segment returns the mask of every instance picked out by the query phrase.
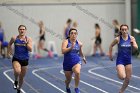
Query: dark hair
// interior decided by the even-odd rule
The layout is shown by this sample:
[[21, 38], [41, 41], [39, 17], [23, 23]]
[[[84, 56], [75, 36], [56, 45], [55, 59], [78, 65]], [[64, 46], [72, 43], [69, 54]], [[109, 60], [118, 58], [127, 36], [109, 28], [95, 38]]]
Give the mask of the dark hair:
[[129, 29], [128, 25], [124, 24], [123, 23], [120, 27], [120, 30], [119, 35], [122, 35], [121, 30], [122, 27], [125, 26]]
[[122, 27], [125, 26], [129, 29], [128, 25], [124, 24], [123, 23], [120, 27], [120, 31]]
[[69, 23], [73, 21], [69, 18], [67, 21], [67, 23]]
[[18, 29], [19, 31], [20, 27], [25, 27], [25, 29], [27, 29], [25, 25], [19, 25]]
[[99, 28], [100, 30], [100, 27], [98, 23], [96, 23], [95, 26], [95, 28]]
[[116, 25], [120, 25], [119, 24], [118, 20], [114, 19], [113, 21]]
[[[70, 34], [70, 33], [73, 29], [74, 30], [77, 32], [77, 29], [73, 28], [72, 27], [69, 31], [69, 36]], [[71, 38], [69, 37], [68, 35], [67, 39]]]

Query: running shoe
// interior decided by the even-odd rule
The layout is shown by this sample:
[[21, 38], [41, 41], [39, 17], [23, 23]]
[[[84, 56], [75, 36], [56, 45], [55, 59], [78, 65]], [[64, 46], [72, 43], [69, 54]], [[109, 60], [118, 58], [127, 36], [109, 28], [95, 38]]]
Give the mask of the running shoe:
[[75, 88], [75, 93], [80, 93], [79, 89], [77, 88]]
[[15, 81], [13, 87], [15, 89], [17, 89], [18, 83], [18, 81]]
[[66, 88], [66, 92], [68, 93], [72, 93], [71, 92], [70, 88]]

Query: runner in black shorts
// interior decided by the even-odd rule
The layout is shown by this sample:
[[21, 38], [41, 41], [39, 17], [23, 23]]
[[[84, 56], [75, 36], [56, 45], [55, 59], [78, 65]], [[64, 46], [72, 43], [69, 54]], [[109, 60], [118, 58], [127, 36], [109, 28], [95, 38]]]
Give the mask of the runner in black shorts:
[[10, 41], [8, 47], [8, 55], [11, 55], [12, 53], [12, 47], [11, 47], [14, 42], [15, 49], [14, 47], [14, 52], [12, 62], [12, 64], [14, 71], [15, 80], [14, 85], [14, 89], [17, 89], [17, 93], [20, 93], [20, 89], [21, 89], [23, 83], [24, 77], [27, 71], [28, 62], [29, 58], [29, 50], [31, 53], [32, 49], [32, 40], [31, 38], [26, 36], [25, 34], [27, 29], [26, 30], [26, 26], [22, 25], [21, 24], [18, 28], [19, 34], [18, 36], [13, 36]]
[[100, 24], [95, 24], [95, 40], [94, 47], [93, 56], [95, 56], [97, 49], [98, 47], [100, 50], [100, 55], [103, 56], [104, 54], [103, 55], [103, 50], [101, 46], [102, 40], [100, 35], [101, 31], [101, 29], [99, 25]]

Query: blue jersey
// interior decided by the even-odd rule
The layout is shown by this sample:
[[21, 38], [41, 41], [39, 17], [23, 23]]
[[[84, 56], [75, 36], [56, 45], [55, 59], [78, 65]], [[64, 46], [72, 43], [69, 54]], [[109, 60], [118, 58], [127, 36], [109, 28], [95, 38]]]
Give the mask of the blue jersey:
[[71, 27], [69, 25], [66, 29], [65, 33], [65, 37], [66, 39], [69, 35], [69, 32]]
[[[21, 40], [17, 37], [14, 43], [15, 47], [14, 57], [18, 59], [23, 60], [29, 59], [29, 52], [27, 48], [26, 43], [25, 41]], [[27, 37], [25, 37], [26, 39], [27, 41]]]
[[2, 43], [2, 47], [7, 47], [8, 46], [8, 42], [6, 41], [4, 41], [4, 31], [1, 27], [0, 30], [0, 42]]
[[[79, 45], [77, 40], [76, 39], [76, 43], [73, 49], [70, 51], [64, 54], [64, 59], [63, 64], [64, 68], [70, 68], [68, 67], [72, 68], [73, 66], [81, 61], [80, 58], [79, 53], [80, 49], [80, 45]], [[69, 46], [70, 48], [72, 44], [68, 38], [68, 42], [67, 49]]]
[[3, 42], [4, 40], [4, 31], [1, 27], [0, 29], [0, 41]]
[[[123, 39], [122, 36], [120, 36], [120, 41], [118, 45], [118, 56], [117, 56], [117, 62], [123, 62], [122, 64], [124, 64], [124, 65], [128, 63], [130, 64], [131, 63], [131, 39], [130, 36], [128, 35], [128, 39], [126, 40]], [[125, 63], [124, 62], [125, 62]], [[118, 64], [118, 63], [117, 63]]]

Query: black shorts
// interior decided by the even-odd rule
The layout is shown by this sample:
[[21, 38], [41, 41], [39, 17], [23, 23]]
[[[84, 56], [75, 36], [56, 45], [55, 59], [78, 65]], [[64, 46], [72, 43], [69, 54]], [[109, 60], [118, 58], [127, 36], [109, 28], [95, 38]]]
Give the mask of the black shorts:
[[96, 44], [98, 45], [102, 43], [102, 42], [101, 38], [96, 38], [95, 43]]
[[43, 41], [41, 40], [45, 41], [45, 37], [43, 36], [41, 36], [39, 40], [39, 41]]
[[27, 66], [28, 64], [28, 59], [22, 60], [18, 59], [14, 57], [13, 56], [12, 63], [15, 61], [18, 61], [19, 62], [21, 66]]

